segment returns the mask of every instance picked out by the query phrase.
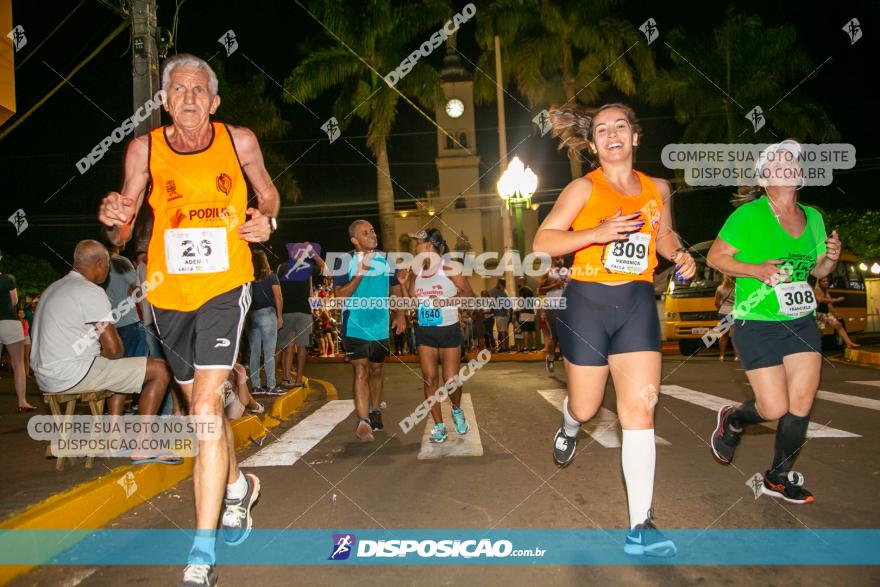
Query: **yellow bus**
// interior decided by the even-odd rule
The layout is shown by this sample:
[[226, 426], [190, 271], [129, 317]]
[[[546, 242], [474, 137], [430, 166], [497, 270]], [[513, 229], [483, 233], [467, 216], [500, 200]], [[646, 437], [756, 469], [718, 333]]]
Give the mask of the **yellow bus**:
[[[663, 327], [666, 340], [678, 342], [680, 352], [685, 355], [691, 355], [705, 347], [700, 338], [719, 323], [714, 301], [715, 292], [722, 279], [721, 273], [707, 265], [705, 257], [713, 241], [705, 241], [689, 247], [697, 265], [697, 270], [694, 278], [688, 282], [675, 281], [670, 271], [664, 300]], [[836, 268], [829, 277], [829, 297], [845, 297], [843, 301], [833, 304], [835, 310], [849, 335], [864, 331], [867, 325], [867, 301], [864, 277], [858, 266], [858, 258], [844, 250]], [[822, 329], [823, 345], [841, 349], [844, 341], [826, 324]]]

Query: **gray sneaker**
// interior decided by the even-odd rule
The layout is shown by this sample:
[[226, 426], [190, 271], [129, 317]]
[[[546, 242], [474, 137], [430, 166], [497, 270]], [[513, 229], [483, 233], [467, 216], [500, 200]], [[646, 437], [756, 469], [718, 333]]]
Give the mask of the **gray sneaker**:
[[188, 564], [185, 568], [182, 579], [178, 584], [179, 587], [212, 587], [218, 584], [218, 575], [215, 568], [212, 564], [197, 562]]
[[265, 393], [270, 396], [278, 396], [286, 394], [289, 390], [277, 385], [267, 389]]
[[245, 474], [248, 489], [242, 499], [224, 499], [225, 509], [222, 516], [221, 524], [224, 541], [227, 545], [238, 545], [244, 542], [251, 532], [253, 521], [250, 511], [259, 497], [260, 491], [260, 482], [255, 474]]

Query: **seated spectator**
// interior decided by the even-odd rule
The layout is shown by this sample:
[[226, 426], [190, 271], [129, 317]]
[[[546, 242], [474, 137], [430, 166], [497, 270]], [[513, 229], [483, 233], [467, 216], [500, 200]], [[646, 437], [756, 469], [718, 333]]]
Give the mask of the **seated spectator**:
[[224, 384], [224, 408], [227, 419], [232, 420], [240, 418], [246, 411], [255, 414], [260, 414], [264, 412], [264, 407], [253, 398], [248, 388], [247, 381], [248, 377], [244, 367], [240, 363], [235, 363], [226, 382]]
[[123, 357], [123, 347], [114, 325], [115, 318], [123, 308], [112, 309], [106, 293], [99, 285], [107, 279], [110, 265], [109, 252], [100, 242], [84, 239], [75, 248], [73, 270], [49, 286], [41, 296], [32, 331], [31, 367], [42, 393], [94, 391], [110, 391], [115, 393], [107, 402], [110, 415], [122, 415], [126, 396], [139, 393], [139, 414], [155, 416], [169, 383], [170, 374], [164, 360], [144, 357]]
[[[121, 308], [124, 301], [132, 295], [139, 287], [138, 274], [130, 260], [121, 255], [124, 246], [111, 244], [109, 250], [111, 254], [110, 261], [110, 270], [104, 287], [112, 307]], [[149, 356], [145, 330], [137, 309], [136, 304], [131, 304], [126, 312], [121, 312], [118, 321], [114, 324], [123, 346], [123, 357], [132, 357]]]

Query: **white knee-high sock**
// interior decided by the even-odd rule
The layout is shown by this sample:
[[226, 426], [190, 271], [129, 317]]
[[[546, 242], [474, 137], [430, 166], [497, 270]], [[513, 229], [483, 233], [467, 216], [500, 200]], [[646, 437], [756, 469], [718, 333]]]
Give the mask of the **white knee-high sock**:
[[654, 429], [640, 430], [624, 430], [622, 432], [622, 465], [626, 486], [631, 529], [645, 521], [652, 504], [656, 454]]
[[563, 413], [564, 423], [563, 427], [566, 435], [570, 437], [575, 437], [577, 436], [581, 426], [581, 422], [577, 421], [571, 414], [568, 408], [568, 396], [563, 401], [562, 411]]

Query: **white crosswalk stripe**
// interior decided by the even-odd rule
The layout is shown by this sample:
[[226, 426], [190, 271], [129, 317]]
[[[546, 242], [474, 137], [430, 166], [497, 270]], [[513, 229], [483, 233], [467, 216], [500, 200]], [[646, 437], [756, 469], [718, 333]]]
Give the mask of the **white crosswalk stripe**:
[[848, 381], [845, 383], [850, 383], [871, 386], [876, 387], [880, 387], [880, 380], [870, 380], [866, 381]]
[[461, 407], [469, 426], [468, 432], [460, 436], [455, 430], [453, 422], [451, 401], [447, 400], [440, 403], [442, 416], [448, 431], [448, 439], [442, 443], [433, 443], [429, 440], [431, 429], [434, 423], [430, 414], [426, 419], [426, 423], [418, 456], [418, 460], [429, 460], [447, 457], [462, 457], [483, 456], [483, 449], [478, 426], [470, 393], [462, 393], [461, 400]]
[[341, 422], [350, 416], [354, 409], [354, 403], [350, 400], [331, 400], [291, 429], [287, 431], [277, 440], [245, 460], [240, 466], [244, 467], [289, 466], [294, 464], [315, 446]]
[[[582, 425], [583, 430], [605, 448], [621, 448], [621, 437], [617, 415], [612, 411], [600, 406], [599, 411], [594, 418]], [[562, 413], [562, 404], [567, 392], [565, 389], [537, 390], [541, 396]], [[659, 445], [670, 445], [670, 443], [661, 437], [655, 435], [655, 443]]]
[[827, 391], [819, 390], [817, 394], [817, 398], [823, 400], [861, 408], [865, 408], [875, 410], [880, 410], [880, 400], [856, 396], [841, 394]]
[[[715, 412], [723, 406], [736, 403], [732, 400], [679, 386], [675, 385], [661, 385], [661, 393]], [[853, 438], [862, 436], [814, 422], [810, 422], [808, 427], [807, 438]], [[775, 423], [764, 423], [764, 427], [775, 428]]]

